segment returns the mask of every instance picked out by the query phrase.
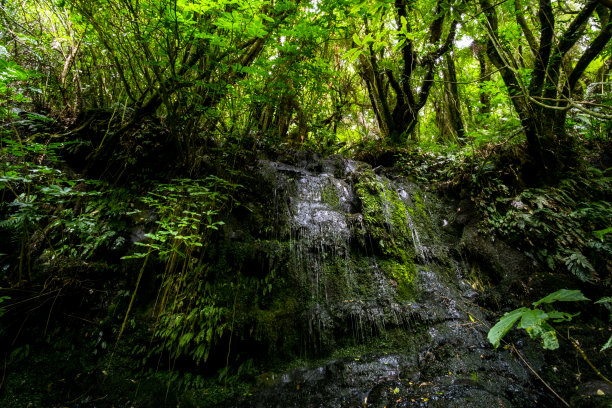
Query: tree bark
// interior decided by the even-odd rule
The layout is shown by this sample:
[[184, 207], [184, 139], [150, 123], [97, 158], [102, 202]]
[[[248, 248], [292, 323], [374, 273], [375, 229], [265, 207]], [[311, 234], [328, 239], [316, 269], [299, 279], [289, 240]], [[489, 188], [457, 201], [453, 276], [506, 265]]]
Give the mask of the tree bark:
[[487, 61], [485, 52], [477, 46], [479, 49], [476, 50], [476, 53], [479, 64], [479, 77], [478, 82], [480, 91], [479, 94], [479, 103], [480, 101], [479, 113], [482, 115], [488, 115], [490, 112], [490, 98], [489, 94], [485, 89], [484, 84], [488, 77]]
[[449, 115], [449, 121], [454, 134], [459, 144], [463, 144], [463, 140], [465, 136], [465, 131], [460, 108], [460, 101], [457, 83], [457, 79], [455, 66], [455, 62], [450, 53], [446, 53], [445, 58], [446, 68], [444, 86], [445, 100]]
[[489, 32], [490, 38], [487, 44], [487, 54], [490, 60], [497, 68], [508, 90], [512, 102], [521, 122], [527, 141], [527, 148], [532, 161], [540, 173], [545, 172], [548, 166], [544, 159], [540, 137], [542, 130], [535, 119], [535, 114], [533, 109], [527, 101], [519, 81], [514, 72], [516, 65], [512, 66], [511, 61], [506, 61], [505, 57], [508, 53], [498, 35], [498, 19], [496, 10], [492, 5], [489, 0], [480, 0], [480, 4], [487, 21], [487, 29]]

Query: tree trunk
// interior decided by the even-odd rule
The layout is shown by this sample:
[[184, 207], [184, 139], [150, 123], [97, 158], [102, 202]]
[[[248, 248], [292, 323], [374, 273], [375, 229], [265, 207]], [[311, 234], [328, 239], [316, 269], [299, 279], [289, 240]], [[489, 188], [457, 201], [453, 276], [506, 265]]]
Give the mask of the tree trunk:
[[454, 60], [449, 52], [445, 56], [446, 69], [444, 75], [445, 79], [444, 84], [445, 103], [448, 110], [448, 118], [455, 137], [459, 144], [463, 144], [463, 140], [465, 136], [465, 131], [460, 109], [460, 102], [457, 84], [457, 78]]
[[[368, 55], [361, 54], [359, 58], [361, 67], [360, 74], [365, 82], [368, 93], [382, 136], [389, 139], [392, 144], [399, 145], [404, 144], [409, 135], [413, 140], [417, 137], [414, 131], [417, 125], [418, 113], [426, 103], [435, 78], [435, 70], [439, 59], [449, 51], [455, 38], [457, 23], [456, 19], [450, 23], [447, 37], [441, 42], [445, 18], [450, 12], [450, 2], [446, 0], [438, 0], [436, 7], [437, 13], [436, 17], [429, 27], [429, 44], [433, 49], [418, 58], [412, 39], [406, 39], [400, 50], [402, 58], [402, 63], [396, 74], [390, 69], [380, 69], [376, 55], [370, 43]], [[394, 4], [395, 17], [398, 29], [405, 29], [409, 32], [413, 32], [410, 23], [411, 19], [408, 13], [413, 6], [412, 2], [407, 0], [396, 0]], [[425, 73], [417, 85], [413, 77], [414, 69], [418, 63], [425, 69]], [[399, 80], [394, 76], [399, 74]], [[389, 92], [389, 86], [393, 91]], [[394, 106], [392, 112], [390, 106]]]
[[479, 77], [478, 81], [480, 90], [479, 95], [479, 100], [480, 104], [479, 109], [479, 113], [482, 115], [486, 115], [490, 114], [490, 98], [489, 94], [485, 89], [484, 83], [487, 79], [488, 72], [487, 67], [487, 62], [485, 56], [485, 52], [481, 50], [476, 52], [479, 64]]

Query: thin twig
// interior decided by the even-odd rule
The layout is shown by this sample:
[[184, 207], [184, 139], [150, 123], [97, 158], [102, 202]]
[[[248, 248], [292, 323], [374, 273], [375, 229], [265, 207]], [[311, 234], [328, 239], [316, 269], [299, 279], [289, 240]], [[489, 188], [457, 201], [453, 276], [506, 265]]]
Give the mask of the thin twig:
[[62, 288], [60, 288], [57, 293], [50, 308], [43, 335], [46, 336], [49, 324], [54, 307], [55, 304], [60, 295], [61, 291]]
[[66, 316], [81, 320], [96, 326], [99, 326], [99, 324], [91, 320], [89, 320], [85, 318], [79, 316], [68, 314], [65, 313]]
[[517, 355], [521, 360], [539, 380], [558, 398], [565, 406], [570, 407], [570, 406], [560, 395], [555, 392], [552, 388], [530, 365], [519, 351], [514, 344], [515, 343], [510, 343], [510, 347]]
[[594, 370], [596, 374], [606, 382], [612, 385], [612, 381], [611, 381], [600, 372], [589, 359], [581, 348], [577, 340], [569, 338], [570, 342], [576, 349], [580, 354], [587, 364]]

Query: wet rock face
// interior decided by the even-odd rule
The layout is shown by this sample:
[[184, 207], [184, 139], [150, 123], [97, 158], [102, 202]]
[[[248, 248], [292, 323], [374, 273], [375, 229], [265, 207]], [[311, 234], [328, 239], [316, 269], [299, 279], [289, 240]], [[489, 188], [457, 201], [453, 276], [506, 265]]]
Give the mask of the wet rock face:
[[539, 383], [535, 384], [529, 370], [507, 351], [493, 351], [486, 338], [491, 314], [475, 303], [479, 297], [472, 280], [473, 272], [464, 255], [467, 244], [477, 247], [477, 238], [461, 238], [464, 222], [456, 224], [456, 208], [406, 179], [389, 177], [365, 164], [340, 158], [310, 159], [295, 165], [262, 160], [255, 171], [269, 186], [262, 200], [268, 203], [273, 232], [269, 238], [286, 250], [284, 266], [277, 265], [270, 309], [258, 312], [269, 317], [265, 324], [275, 340], [271, 353], [282, 355], [307, 355], [321, 359], [319, 363], [292, 371], [278, 372], [253, 395], [228, 403], [238, 407], [322, 407], [503, 406], [507, 407], [554, 406]]
[[389, 327], [404, 326], [419, 313], [411, 302], [420, 294], [416, 288], [417, 268], [434, 258], [436, 240], [430, 238], [433, 220], [424, 210], [423, 194], [417, 187], [406, 182], [394, 182], [376, 174], [364, 164], [342, 159], [330, 159], [321, 161], [319, 173], [281, 163], [261, 162], [261, 171], [274, 185], [274, 219], [286, 220], [285, 235], [280, 238], [288, 241], [291, 252], [289, 266], [286, 271], [291, 293], [300, 298], [303, 319], [307, 322], [308, 339], [318, 348], [334, 347], [339, 333], [347, 335], [342, 340], [362, 340]]
[[[550, 397], [540, 392], [533, 393], [533, 386], [526, 378], [515, 378], [502, 361], [493, 357], [491, 352], [482, 352], [488, 356], [478, 357], [482, 362], [461, 362], [473, 370], [466, 375], [461, 369], [456, 370], [457, 365], [449, 365], [442, 368], [436, 367], [440, 372], [432, 376], [426, 365], [432, 362], [416, 361], [408, 355], [369, 355], [364, 357], [329, 361], [326, 365], [300, 369], [280, 375], [274, 379], [274, 384], [264, 388], [257, 394], [245, 398], [231, 406], [240, 407], [276, 408], [287, 407], [428, 407], [488, 407], [492, 406], [523, 407], [557, 406]], [[431, 352], [426, 356], [430, 360], [438, 357]]]

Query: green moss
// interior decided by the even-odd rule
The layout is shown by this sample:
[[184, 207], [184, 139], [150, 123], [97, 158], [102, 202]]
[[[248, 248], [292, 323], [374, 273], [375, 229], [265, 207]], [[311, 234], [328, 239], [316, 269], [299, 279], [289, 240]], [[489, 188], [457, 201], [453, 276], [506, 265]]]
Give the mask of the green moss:
[[414, 279], [416, 275], [416, 267], [414, 263], [415, 254], [411, 240], [412, 236], [408, 222], [407, 213], [413, 213], [412, 208], [407, 208], [395, 190], [377, 180], [374, 174], [370, 172], [364, 172], [355, 188], [362, 204], [362, 209], [366, 229], [382, 259], [379, 261], [380, 265], [387, 277], [397, 283], [397, 295], [403, 299], [412, 299], [414, 290]]
[[411, 262], [414, 257], [414, 253], [408, 252], [405, 248], [411, 248], [411, 235], [406, 216], [407, 209], [395, 190], [377, 180], [374, 174], [370, 172], [364, 172], [355, 188], [362, 204], [362, 211], [367, 231], [370, 235], [379, 252], [386, 256], [394, 258], [402, 263]]
[[340, 199], [335, 185], [330, 181], [325, 186], [322, 191], [321, 196], [321, 201], [329, 205], [333, 208], [337, 208], [339, 205]]
[[425, 198], [421, 192], [417, 190], [412, 195], [412, 208], [408, 208], [409, 211], [415, 222], [419, 224], [421, 231], [427, 234], [430, 239], [439, 240], [440, 234], [439, 227], [435, 226], [427, 209], [435, 206], [435, 203], [429, 200], [426, 207]]
[[413, 195], [413, 200], [416, 212], [417, 212], [421, 215], [426, 215], [425, 206], [424, 201], [422, 195], [419, 191], [415, 191]]
[[414, 296], [414, 283], [416, 275], [416, 265], [411, 261], [402, 263], [392, 260], [385, 260], [380, 263], [381, 268], [390, 279], [397, 283], [396, 291], [400, 298], [406, 300], [411, 300]]
[[347, 276], [347, 268], [351, 268], [351, 266], [347, 266], [346, 258], [342, 257], [333, 257], [324, 262], [322, 268], [323, 275], [320, 277], [322, 285], [322, 291], [321, 295], [328, 301], [336, 301], [354, 297], [354, 289], [353, 291], [354, 282], [350, 281]]

